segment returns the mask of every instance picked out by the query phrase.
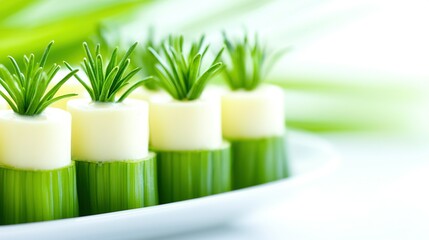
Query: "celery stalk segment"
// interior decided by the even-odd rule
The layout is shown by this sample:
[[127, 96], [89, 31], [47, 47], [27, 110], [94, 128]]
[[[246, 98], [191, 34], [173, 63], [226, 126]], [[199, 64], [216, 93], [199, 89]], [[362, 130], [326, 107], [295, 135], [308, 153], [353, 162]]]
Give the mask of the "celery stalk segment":
[[267, 138], [242, 140], [231, 140], [233, 183], [233, 188], [238, 189], [265, 183], [285, 178], [290, 175], [287, 159], [286, 147], [284, 137], [271, 137]]
[[214, 150], [178, 151], [157, 151], [158, 161], [158, 171], [159, 197], [160, 203], [166, 203], [184, 200], [206, 196], [224, 192], [231, 190], [231, 170], [230, 147], [229, 143], [225, 143], [222, 148]]
[[23, 170], [0, 166], [0, 225], [23, 223], [50, 220], [74, 217], [78, 216], [78, 203], [76, 185], [75, 165], [73, 162], [71, 165], [63, 168], [52, 170]]
[[156, 156], [153, 152], [146, 159], [135, 161], [93, 162], [80, 160], [76, 161], [77, 171], [77, 181], [81, 216], [138, 208], [148, 206], [156, 205], [158, 202], [156, 162]]

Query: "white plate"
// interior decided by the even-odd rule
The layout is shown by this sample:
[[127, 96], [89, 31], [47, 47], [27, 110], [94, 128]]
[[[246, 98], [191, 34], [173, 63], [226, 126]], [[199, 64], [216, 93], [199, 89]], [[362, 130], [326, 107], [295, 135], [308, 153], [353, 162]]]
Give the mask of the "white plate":
[[288, 147], [292, 176], [286, 179], [240, 190], [191, 200], [145, 208], [117, 212], [76, 218], [35, 223], [4, 226], [0, 226], [0, 239], [83, 239], [138, 239], [163, 236], [179, 233], [211, 226], [229, 221], [251, 211], [259, 206], [266, 204], [274, 200], [285, 200], [285, 197], [293, 196], [293, 192], [302, 188], [304, 183], [310, 182], [334, 170], [339, 162], [339, 157], [328, 143], [312, 135], [298, 132], [288, 132]]

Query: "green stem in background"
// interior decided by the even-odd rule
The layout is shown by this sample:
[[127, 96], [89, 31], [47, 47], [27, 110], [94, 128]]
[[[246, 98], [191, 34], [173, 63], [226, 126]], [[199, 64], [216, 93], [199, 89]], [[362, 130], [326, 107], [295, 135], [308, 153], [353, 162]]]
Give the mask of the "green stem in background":
[[[48, 6], [44, 8], [52, 8], [52, 11], [60, 11], [65, 13], [54, 18], [40, 19], [34, 19], [29, 26], [28, 21], [23, 17], [22, 19], [18, 17], [18, 23], [3, 25], [0, 21], [0, 31], [3, 35], [0, 39], [0, 61], [8, 55], [20, 55], [25, 53], [29, 48], [34, 49], [39, 49], [36, 54], [41, 52], [45, 43], [54, 40], [57, 42], [59, 51], [52, 54], [51, 61], [58, 61], [66, 59], [73, 63], [77, 62], [79, 54], [77, 50], [82, 42], [94, 33], [99, 23], [103, 20], [127, 14], [129, 16], [142, 6], [152, 2], [148, 0], [126, 0], [124, 1], [100, 1], [95, 5], [88, 6], [87, 2], [83, 1], [77, 9], [69, 10], [63, 8], [58, 3], [53, 6]], [[26, 5], [10, 7], [7, 14], [11, 16], [16, 15], [20, 12], [25, 11], [31, 12], [35, 7]], [[40, 4], [50, 4], [39, 1], [34, 1]], [[10, 2], [18, 2], [16, 1], [7, 1]]]
[[144, 159], [136, 161], [95, 162], [76, 160], [77, 174], [77, 181], [79, 198], [80, 214], [82, 216], [117, 211], [156, 205], [158, 202], [156, 160], [155, 154], [151, 153], [148, 157]]
[[76, 187], [75, 163], [71, 165], [60, 169], [50, 170], [22, 170], [5, 167], [0, 167], [0, 224], [12, 224], [42, 221], [66, 218], [74, 217], [78, 216], [78, 203]]
[[41, 0], [16, 0], [14, 1], [1, 1], [0, 16], [0, 23], [9, 17], [14, 15], [15, 13], [32, 5]]
[[231, 166], [230, 147], [229, 143], [225, 143], [221, 149], [213, 150], [189, 151], [157, 151], [158, 161], [158, 173], [159, 195], [160, 203], [167, 203], [179, 201], [206, 196], [224, 192], [231, 190]]
[[283, 137], [272, 137], [268, 138], [254, 139], [232, 140], [231, 142], [233, 183], [233, 190], [270, 182], [288, 177], [290, 173], [288, 168], [286, 148], [285, 142]]

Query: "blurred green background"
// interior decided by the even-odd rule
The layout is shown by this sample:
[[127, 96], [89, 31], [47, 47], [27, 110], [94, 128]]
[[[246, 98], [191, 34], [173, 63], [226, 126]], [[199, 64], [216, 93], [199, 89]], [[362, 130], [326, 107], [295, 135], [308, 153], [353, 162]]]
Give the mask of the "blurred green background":
[[220, 38], [220, 31], [240, 33], [244, 31], [258, 32], [271, 48], [290, 48], [266, 79], [285, 88], [287, 101], [287, 126], [313, 131], [350, 131], [396, 133], [428, 133], [426, 110], [427, 104], [427, 71], [429, 50], [426, 45], [428, 38], [419, 29], [424, 28], [424, 11], [413, 11], [413, 15], [400, 18], [412, 6], [380, 0], [376, 1], [298, 0], [285, 1], [277, 0], [259, 1], [255, 0], [213, 1], [165, 0], [161, 1], [141, 0], [126, 0], [120, 1], [108, 0], [90, 1], [18, 0], [14, 1], [0, 0], [0, 62], [6, 64], [8, 54], [20, 59], [23, 54], [41, 52], [50, 40], [56, 41], [50, 59], [60, 64], [64, 60], [77, 64], [82, 56], [82, 42], [93, 38], [100, 24], [128, 41], [146, 41], [149, 28], [153, 28], [156, 35], [161, 36], [169, 33], [182, 34], [192, 37], [204, 33], [214, 42]]

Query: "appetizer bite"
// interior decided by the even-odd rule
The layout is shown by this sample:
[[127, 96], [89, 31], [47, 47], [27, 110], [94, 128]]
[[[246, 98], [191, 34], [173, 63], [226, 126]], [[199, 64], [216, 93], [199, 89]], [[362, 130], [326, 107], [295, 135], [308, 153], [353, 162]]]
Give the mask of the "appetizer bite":
[[203, 60], [206, 56], [209, 46], [204, 43], [204, 36], [194, 43], [185, 46], [183, 37], [170, 36], [164, 43], [159, 51], [150, 48], [151, 52], [158, 62], [155, 67], [158, 84], [170, 95], [154, 97], [151, 101], [150, 114], [150, 139], [151, 147], [158, 155], [158, 172], [159, 194], [160, 203], [166, 203], [199, 197], [229, 191], [231, 178], [230, 165], [230, 144], [222, 140], [221, 119], [220, 98], [202, 94], [207, 82], [221, 69], [222, 64], [219, 60], [222, 50], [218, 53], [213, 62], [207, 64], [207, 68], [203, 67]]
[[76, 184], [75, 166], [71, 159], [71, 115], [62, 109], [48, 108], [52, 103], [65, 98], [75, 96], [75, 94], [67, 94], [54, 97], [57, 92], [66, 81], [78, 71], [74, 70], [66, 75], [48, 91], [48, 86], [61, 67], [54, 63], [50, 68], [46, 69], [46, 61], [53, 42], [50, 42], [40, 59], [36, 60], [35, 55], [24, 56], [24, 66], [18, 64], [14, 58], [10, 57], [12, 68], [7, 68], [0, 64], [0, 83], [4, 89], [0, 93], [12, 110], [0, 110], [0, 224], [13, 224], [66, 218], [78, 216], [78, 204]]
[[259, 42], [256, 35], [252, 44], [246, 36], [242, 40], [233, 42], [224, 33], [224, 42], [227, 54], [223, 59], [225, 66], [223, 73], [230, 90], [222, 95], [222, 121], [223, 137], [231, 142], [233, 178], [233, 188], [237, 189], [285, 178], [289, 175], [285, 142], [285, 119], [284, 92], [280, 87], [261, 83], [268, 69], [274, 64], [274, 55], [269, 56], [268, 52]]
[[[114, 49], [105, 65], [98, 43], [94, 54], [85, 42], [83, 45], [86, 56], [83, 61], [82, 67], [89, 81], [89, 85], [76, 74], [75, 76], [87, 91], [91, 99], [76, 99], [68, 102], [68, 110], [72, 115], [72, 157], [76, 161], [78, 190], [81, 216], [149, 206], [157, 204], [156, 159], [155, 154], [148, 151], [148, 141], [149, 137], [148, 124], [148, 104], [143, 101], [126, 99], [131, 92], [145, 82], [148, 78], [134, 82], [122, 94], [117, 93], [130, 84], [130, 80], [140, 69], [127, 70], [130, 64], [130, 55], [138, 43], [133, 44], [122, 57], [118, 59], [118, 48]], [[72, 69], [71, 65], [67, 64], [68, 68]]]

